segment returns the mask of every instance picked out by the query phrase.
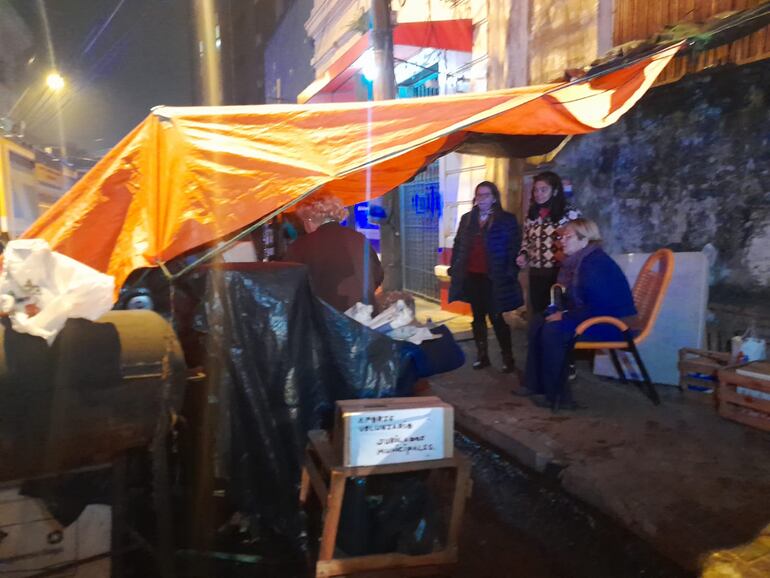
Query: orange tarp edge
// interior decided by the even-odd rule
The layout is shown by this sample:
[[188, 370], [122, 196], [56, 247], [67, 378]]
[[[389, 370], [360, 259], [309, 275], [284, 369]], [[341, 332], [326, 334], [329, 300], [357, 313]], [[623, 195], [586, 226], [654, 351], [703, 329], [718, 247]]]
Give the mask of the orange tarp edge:
[[376, 102], [300, 105], [158, 108], [128, 135], [80, 181], [23, 234], [24, 238], [44, 238], [55, 250], [115, 277], [118, 288], [133, 269], [160, 264], [195, 248], [216, 241], [313, 192], [323, 190], [340, 196], [348, 205], [379, 196], [414, 176], [428, 161], [453, 149], [471, 133], [514, 135], [571, 135], [589, 133], [617, 121], [644, 93], [680, 47], [675, 45], [619, 70], [584, 82], [508, 89], [493, 92]]

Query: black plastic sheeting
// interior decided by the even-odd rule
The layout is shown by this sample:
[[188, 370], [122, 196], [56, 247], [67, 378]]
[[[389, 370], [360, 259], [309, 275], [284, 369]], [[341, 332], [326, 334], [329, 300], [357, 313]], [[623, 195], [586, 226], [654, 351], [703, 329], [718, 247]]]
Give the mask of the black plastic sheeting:
[[206, 367], [218, 399], [217, 472], [230, 482], [229, 493], [239, 511], [253, 515], [264, 526], [303, 547], [304, 523], [298, 500], [301, 461], [309, 430], [330, 427], [336, 399], [375, 398], [411, 395], [416, 380], [433, 372], [452, 369], [463, 363], [462, 353], [445, 328], [439, 331], [443, 336], [423, 349], [410, 343], [393, 340], [350, 319], [313, 296], [304, 265], [261, 263], [229, 265], [206, 270], [205, 329], [199, 319], [197, 330], [206, 332]]

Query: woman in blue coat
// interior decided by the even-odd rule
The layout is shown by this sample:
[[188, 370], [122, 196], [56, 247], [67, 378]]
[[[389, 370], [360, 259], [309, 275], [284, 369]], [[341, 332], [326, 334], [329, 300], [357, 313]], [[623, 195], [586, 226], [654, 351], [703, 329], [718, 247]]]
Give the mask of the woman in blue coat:
[[475, 187], [473, 209], [462, 217], [455, 238], [449, 274], [451, 278], [449, 301], [465, 301], [471, 305], [473, 315], [472, 330], [477, 349], [477, 358], [473, 365], [474, 370], [490, 366], [487, 342], [487, 317], [491, 320], [501, 351], [503, 364], [502, 371], [508, 373], [515, 371], [510, 329], [502, 316], [503, 312], [514, 310], [523, 304], [522, 292], [518, 279], [519, 269], [515, 261], [520, 249], [521, 233], [515, 216], [503, 210], [500, 204], [500, 192], [494, 183], [485, 180]]
[[[561, 236], [561, 241], [566, 258], [559, 273], [558, 282], [566, 288], [564, 310], [535, 317], [530, 325], [529, 344], [526, 373], [526, 390], [514, 393], [536, 394], [535, 403], [542, 406], [569, 408], [575, 405], [566, 382], [565, 363], [577, 326], [591, 317], [610, 316], [633, 323], [633, 318], [637, 313], [628, 281], [617, 263], [602, 250], [600, 233], [597, 224], [587, 219], [579, 218], [566, 225]], [[594, 341], [624, 341], [625, 338], [615, 326], [597, 325], [588, 330], [580, 339]]]

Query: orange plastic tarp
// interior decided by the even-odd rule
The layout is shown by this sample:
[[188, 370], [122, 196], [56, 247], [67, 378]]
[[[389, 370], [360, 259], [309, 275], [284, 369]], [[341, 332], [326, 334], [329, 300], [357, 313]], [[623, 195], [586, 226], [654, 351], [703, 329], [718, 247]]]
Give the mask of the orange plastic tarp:
[[355, 103], [176, 108], [159, 107], [115, 147], [65, 195], [25, 232], [24, 238], [43, 238], [57, 251], [115, 277], [118, 288], [132, 270], [165, 262], [194, 248], [216, 241], [319, 189], [340, 196], [348, 205], [381, 195], [411, 178], [432, 159], [452, 150], [473, 134], [534, 135], [573, 135], [587, 133], [610, 125], [637, 102], [677, 51], [678, 44], [617, 70], [587, 81], [438, 97]]

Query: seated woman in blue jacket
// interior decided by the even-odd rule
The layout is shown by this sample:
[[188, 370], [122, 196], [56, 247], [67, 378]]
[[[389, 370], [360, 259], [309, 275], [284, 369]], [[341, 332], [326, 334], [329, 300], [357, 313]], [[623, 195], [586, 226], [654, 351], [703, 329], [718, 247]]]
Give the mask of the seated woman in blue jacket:
[[[579, 218], [566, 225], [560, 237], [566, 258], [559, 273], [558, 282], [566, 288], [563, 311], [553, 312], [545, 317], [540, 316], [533, 319], [530, 328], [525, 390], [517, 393], [535, 394], [533, 401], [538, 405], [550, 407], [575, 408], [574, 402], [566, 382], [565, 363], [577, 325], [590, 318], [598, 316], [613, 316], [627, 321], [637, 313], [628, 281], [619, 266], [601, 247], [601, 235], [596, 223], [587, 219]], [[608, 325], [597, 325], [588, 330], [580, 339], [595, 341], [608, 341], [625, 340], [618, 329]]]

